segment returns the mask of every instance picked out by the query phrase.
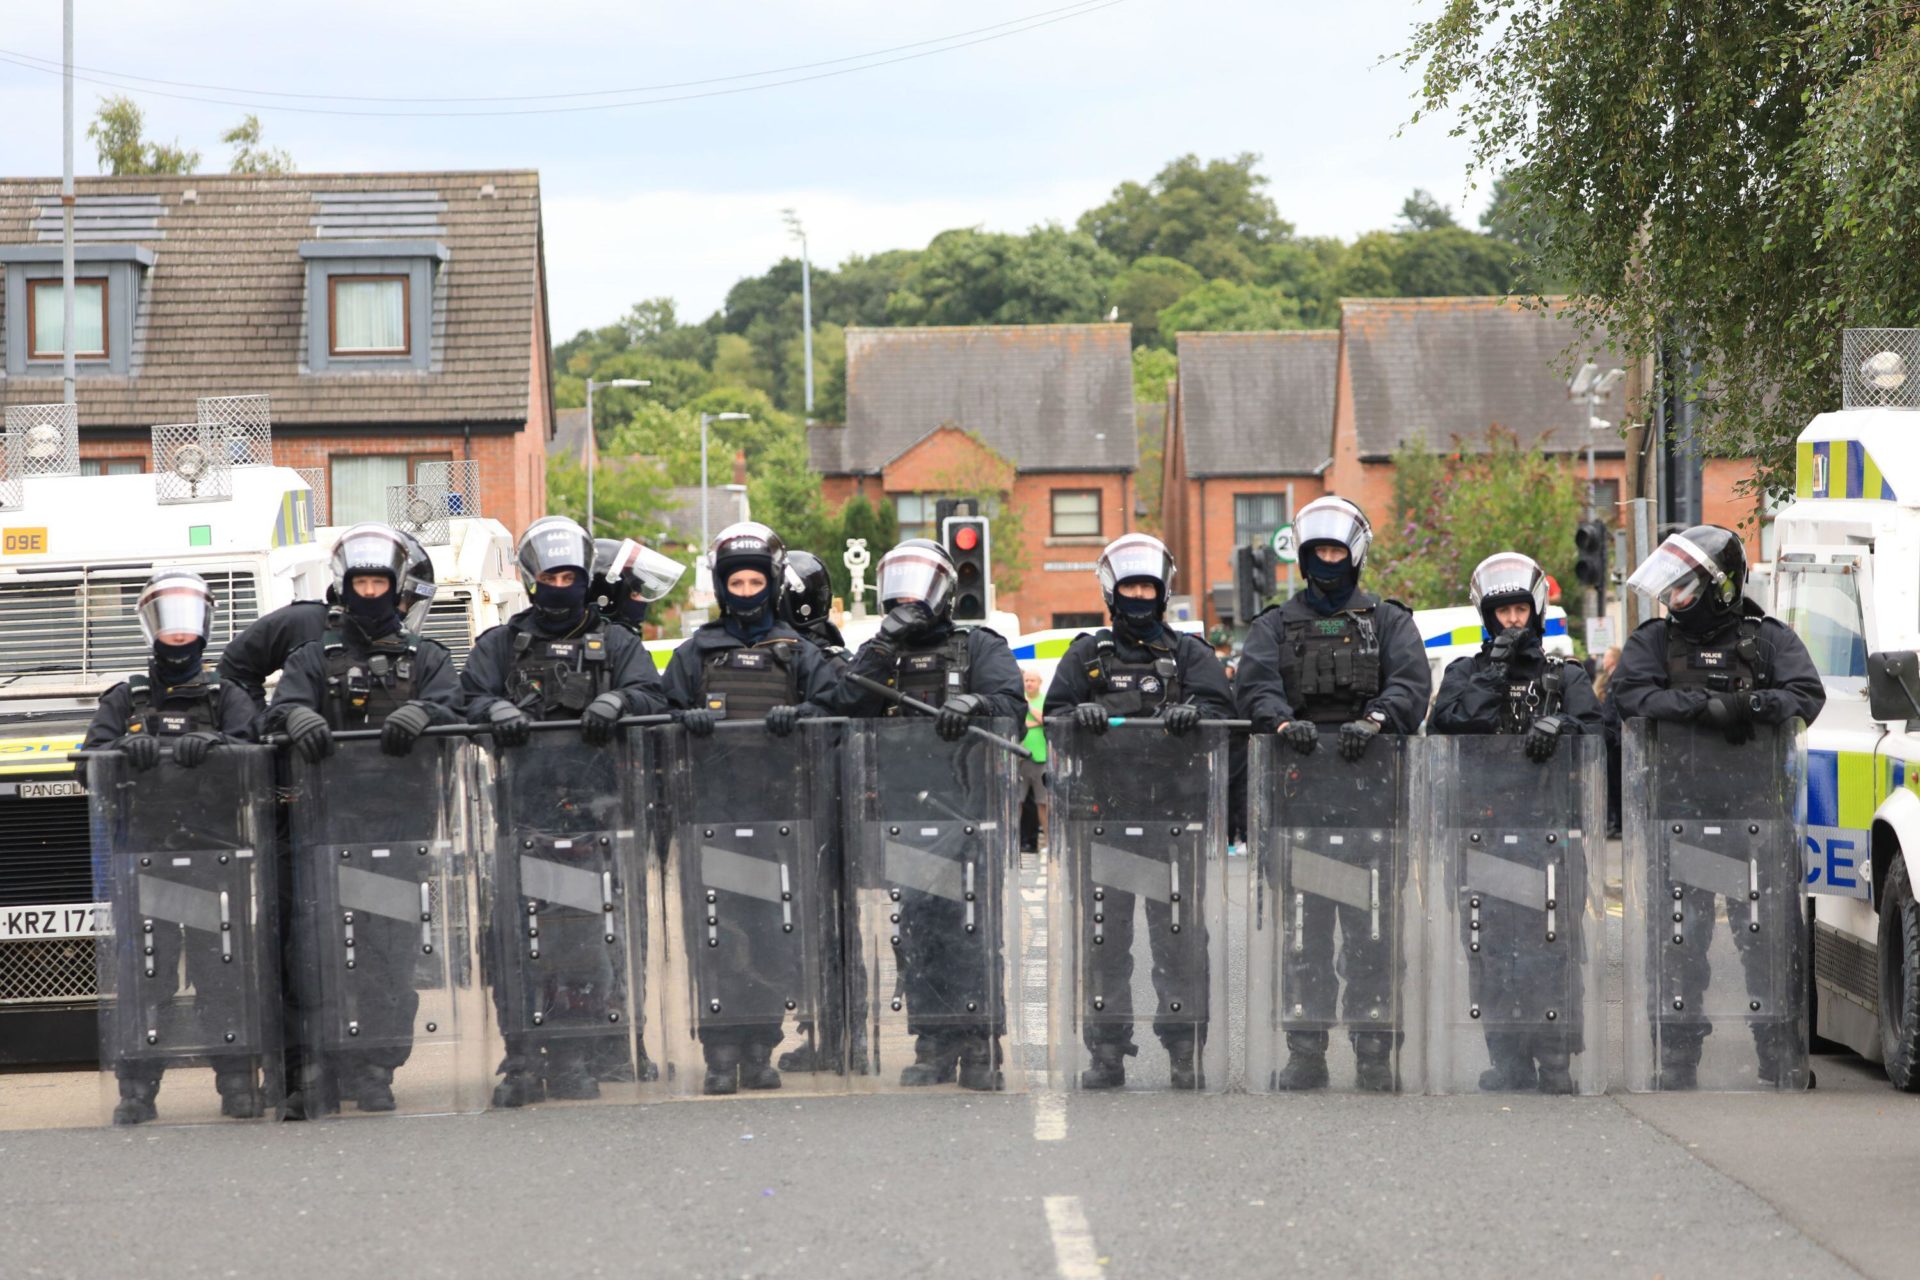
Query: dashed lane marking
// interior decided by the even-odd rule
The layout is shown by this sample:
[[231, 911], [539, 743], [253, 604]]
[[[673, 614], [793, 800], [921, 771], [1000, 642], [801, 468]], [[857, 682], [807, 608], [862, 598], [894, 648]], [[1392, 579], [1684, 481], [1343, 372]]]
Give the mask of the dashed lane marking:
[[1067, 1132], [1066, 1099], [1063, 1093], [1051, 1091], [1039, 1091], [1033, 1094], [1034, 1102], [1033, 1133], [1035, 1141], [1060, 1141], [1065, 1139]]
[[1047, 1196], [1044, 1200], [1045, 1211], [1054, 1249], [1057, 1274], [1064, 1280], [1101, 1280], [1104, 1273], [1079, 1196]]

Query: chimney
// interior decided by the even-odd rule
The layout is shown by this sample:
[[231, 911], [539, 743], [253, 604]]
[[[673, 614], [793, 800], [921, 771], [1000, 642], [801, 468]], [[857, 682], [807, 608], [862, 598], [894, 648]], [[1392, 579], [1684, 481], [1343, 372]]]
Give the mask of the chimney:
[[738, 449], [734, 457], [732, 484], [744, 487], [747, 482], [747, 466], [745, 454], [743, 449]]

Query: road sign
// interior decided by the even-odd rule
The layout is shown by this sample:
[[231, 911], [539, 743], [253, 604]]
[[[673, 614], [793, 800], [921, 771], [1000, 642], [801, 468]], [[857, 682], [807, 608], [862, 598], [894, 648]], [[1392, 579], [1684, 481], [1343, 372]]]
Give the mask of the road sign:
[[1297, 563], [1298, 554], [1293, 524], [1285, 524], [1276, 529], [1271, 536], [1270, 544], [1280, 562], [1290, 564]]

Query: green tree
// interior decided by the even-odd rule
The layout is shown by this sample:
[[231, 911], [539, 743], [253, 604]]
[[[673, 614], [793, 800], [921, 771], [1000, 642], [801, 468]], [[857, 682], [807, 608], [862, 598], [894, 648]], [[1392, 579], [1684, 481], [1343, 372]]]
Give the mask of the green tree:
[[1458, 223], [1450, 207], [1440, 202], [1424, 188], [1416, 188], [1401, 206], [1398, 230], [1415, 232], [1432, 231], [1456, 227]]
[[1193, 290], [1160, 313], [1159, 329], [1170, 336], [1185, 331], [1252, 331], [1302, 328], [1299, 300], [1277, 289], [1256, 285], [1243, 285], [1230, 280], [1214, 280]]
[[[594, 523], [590, 532], [596, 537], [634, 537], [653, 542], [667, 506], [666, 477], [647, 460], [628, 458], [611, 459], [603, 454], [594, 476]], [[578, 461], [555, 454], [547, 460], [547, 506], [550, 513], [570, 517], [584, 524], [586, 517], [586, 472]]]
[[1531, 278], [1564, 281], [1574, 317], [1604, 331], [1630, 358], [1684, 346], [1693, 363], [1685, 381], [1661, 387], [1697, 401], [1696, 435], [1709, 454], [1758, 455], [1763, 483], [1779, 491], [1790, 483], [1794, 437], [1812, 414], [1837, 405], [1833, 353], [1841, 327], [1909, 324], [1920, 309], [1920, 164], [1914, 163], [1920, 116], [1920, 13], [1908, 0], [1773, 0], [1733, 7], [1705, 0], [1621, 6], [1538, 0], [1455, 0], [1418, 28], [1402, 60], [1424, 76], [1421, 114], [1451, 108], [1483, 169], [1505, 173], [1540, 233]]
[[1456, 226], [1401, 234], [1400, 249], [1393, 262], [1393, 280], [1396, 293], [1407, 297], [1472, 296], [1507, 293], [1511, 281], [1517, 249], [1504, 242]]
[[1254, 283], [1274, 288], [1298, 300], [1301, 310], [1301, 322], [1311, 328], [1329, 328], [1339, 324], [1341, 296], [1355, 296], [1340, 287], [1349, 249], [1341, 240], [1331, 237], [1294, 237], [1267, 245], [1258, 261]]
[[1172, 258], [1186, 263], [1207, 278], [1249, 279], [1261, 247], [1292, 232], [1264, 190], [1269, 180], [1256, 171], [1260, 156], [1245, 152], [1234, 158], [1202, 162], [1192, 153], [1173, 160], [1148, 183], [1122, 182], [1106, 202], [1082, 215], [1078, 228], [1123, 262], [1136, 262], [1151, 255]]
[[281, 175], [293, 173], [295, 166], [290, 154], [283, 149], [261, 146], [262, 127], [256, 114], [248, 113], [241, 122], [221, 135], [221, 141], [235, 149], [230, 164], [230, 172], [236, 174]]
[[1168, 395], [1167, 384], [1177, 376], [1178, 362], [1175, 352], [1163, 348], [1141, 347], [1134, 350], [1132, 359], [1134, 398], [1137, 403], [1165, 403]]
[[1032, 324], [1097, 320], [1104, 312], [1105, 283], [1115, 275], [1118, 263], [1088, 235], [1048, 224], [1020, 236], [963, 228], [940, 233], [915, 261], [900, 288], [888, 300], [889, 317], [894, 323], [916, 325]]
[[1172, 335], [1161, 333], [1158, 326], [1159, 313], [1202, 284], [1205, 280], [1197, 270], [1173, 258], [1149, 256], [1129, 264], [1114, 280], [1111, 293], [1121, 320], [1131, 322], [1133, 344], [1138, 347], [1169, 342]]
[[159, 174], [186, 174], [194, 171], [200, 160], [199, 152], [180, 147], [177, 139], [169, 144], [148, 142], [144, 137], [144, 112], [131, 98], [120, 94], [102, 98], [93, 121], [88, 125], [87, 136], [95, 143], [100, 171], [116, 176]]

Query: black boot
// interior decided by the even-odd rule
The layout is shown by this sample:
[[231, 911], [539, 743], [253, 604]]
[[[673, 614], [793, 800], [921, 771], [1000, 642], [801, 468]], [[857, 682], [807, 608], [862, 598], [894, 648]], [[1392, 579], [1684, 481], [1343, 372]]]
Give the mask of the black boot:
[[1136, 1050], [1129, 1044], [1103, 1044], [1089, 1045], [1089, 1066], [1081, 1073], [1080, 1087], [1085, 1090], [1106, 1090], [1122, 1088], [1125, 1080], [1124, 1059]]
[[1305, 1091], [1323, 1089], [1330, 1083], [1326, 1057], [1328, 1038], [1324, 1031], [1291, 1031], [1286, 1034], [1286, 1042], [1289, 1053], [1287, 1064], [1271, 1077], [1271, 1088], [1278, 1091]]
[[158, 1080], [123, 1079], [118, 1080], [120, 1099], [113, 1113], [112, 1122], [118, 1126], [132, 1126], [153, 1121], [157, 1115], [154, 1100], [159, 1084]]
[[632, 1083], [638, 1078], [631, 1054], [631, 1049], [624, 1036], [597, 1039], [588, 1058], [588, 1070], [595, 1080], [610, 1083]]
[[546, 1092], [549, 1097], [564, 1100], [592, 1100], [601, 1097], [600, 1085], [589, 1067], [589, 1051], [579, 1046], [571, 1046], [557, 1051], [550, 1050], [545, 1079]]
[[1702, 1035], [1674, 1034], [1670, 1033], [1661, 1039], [1659, 1046], [1660, 1065], [1655, 1080], [1655, 1088], [1664, 1091], [1685, 1091], [1697, 1088], [1697, 1067], [1702, 1054]]
[[974, 1091], [1001, 1091], [1004, 1087], [1003, 1073], [1000, 1069], [1001, 1051], [998, 1036], [967, 1036], [960, 1051], [957, 1075], [959, 1086]]
[[1391, 1036], [1366, 1034], [1353, 1037], [1353, 1042], [1356, 1058], [1356, 1088], [1368, 1092], [1393, 1092], [1396, 1088]]
[[264, 1112], [263, 1102], [253, 1073], [249, 1070], [239, 1071], [224, 1071], [216, 1073], [216, 1088], [221, 1098], [221, 1115], [231, 1118], [259, 1118]]
[[1198, 1090], [1206, 1088], [1204, 1073], [1197, 1061], [1195, 1039], [1182, 1037], [1163, 1041], [1169, 1062], [1171, 1087], [1176, 1090]]
[[1544, 1094], [1565, 1095], [1575, 1093], [1575, 1088], [1570, 1069], [1570, 1055], [1564, 1050], [1546, 1050], [1539, 1053], [1537, 1079], [1539, 1091]]
[[751, 1090], [776, 1090], [782, 1087], [781, 1073], [770, 1063], [774, 1044], [764, 1043], [753, 1043], [745, 1046], [739, 1071], [740, 1087]]
[[943, 1031], [916, 1035], [916, 1061], [903, 1069], [900, 1082], [903, 1087], [921, 1087], [954, 1082], [961, 1047], [959, 1039]]
[[545, 1099], [545, 1086], [540, 1076], [522, 1058], [510, 1057], [502, 1065], [505, 1075], [492, 1094], [492, 1105], [497, 1108], [516, 1108], [537, 1103]]
[[391, 1087], [393, 1072], [390, 1068], [369, 1066], [363, 1069], [355, 1083], [354, 1098], [357, 1108], [363, 1112], [393, 1112], [396, 1108], [396, 1100]]
[[702, 1091], [708, 1095], [731, 1095], [738, 1092], [741, 1051], [737, 1044], [723, 1043], [712, 1043], [704, 1046], [707, 1069]]

